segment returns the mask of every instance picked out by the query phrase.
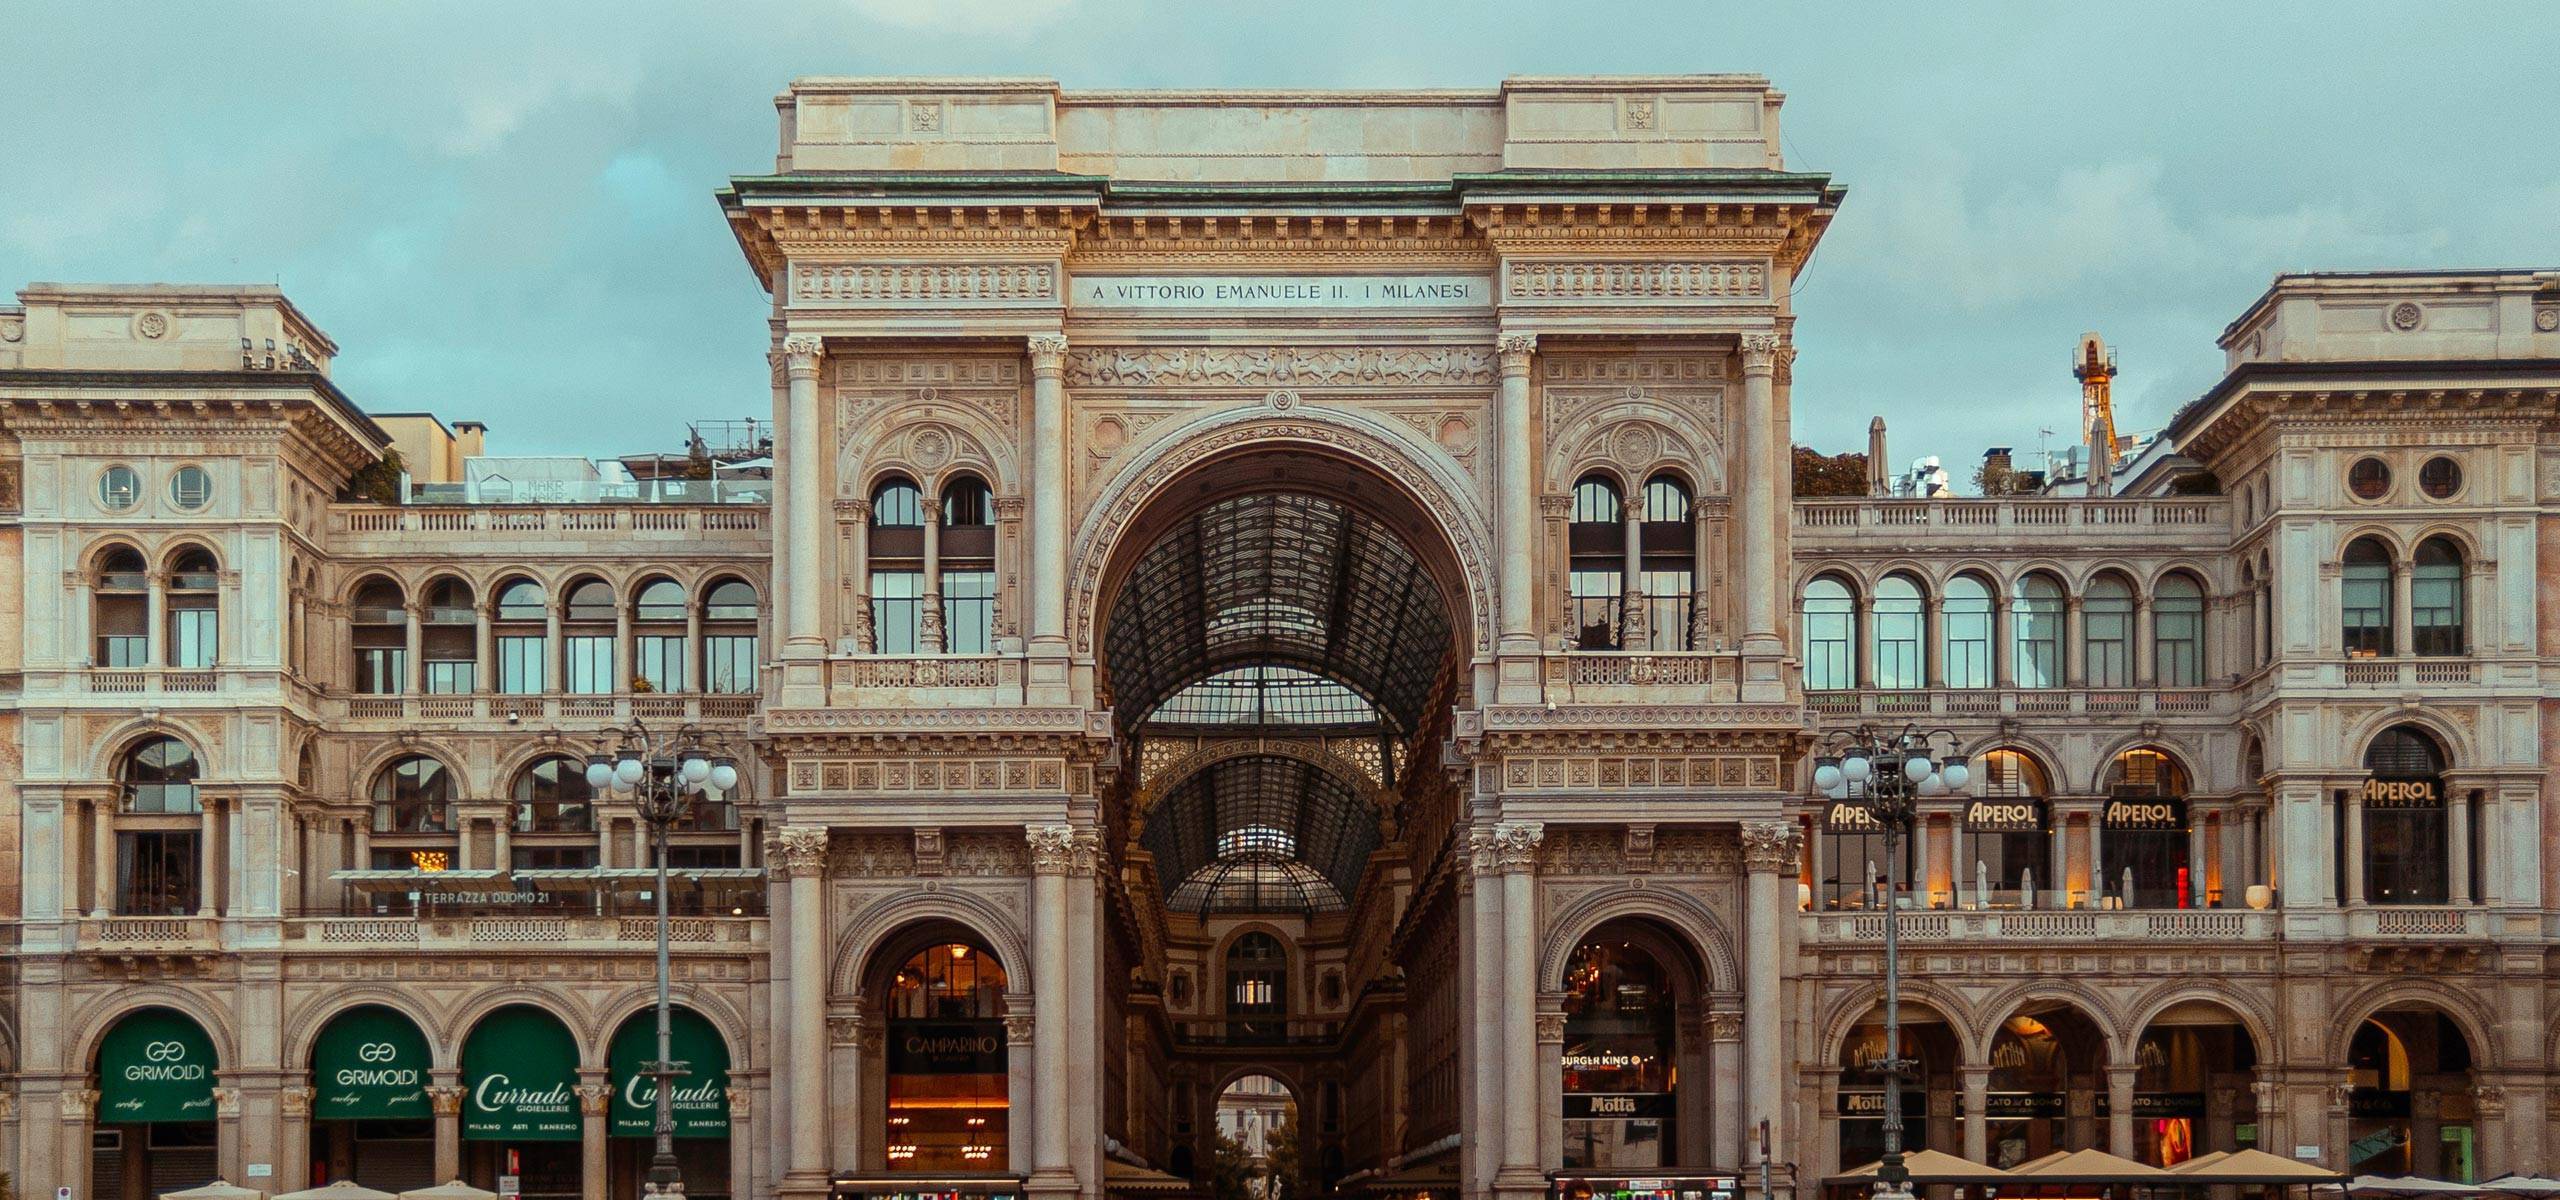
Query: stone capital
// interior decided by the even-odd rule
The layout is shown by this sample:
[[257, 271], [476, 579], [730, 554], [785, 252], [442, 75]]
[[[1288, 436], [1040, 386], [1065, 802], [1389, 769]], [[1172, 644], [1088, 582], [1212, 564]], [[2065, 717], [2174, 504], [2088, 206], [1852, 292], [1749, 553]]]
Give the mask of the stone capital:
[[863, 1021], [860, 1014], [834, 1014], [826, 1019], [827, 1029], [830, 1043], [837, 1046], [858, 1045], [861, 1039]]
[[795, 334], [783, 338], [779, 352], [787, 375], [795, 379], [816, 377], [824, 354], [824, 340], [817, 335]]
[[1706, 1023], [1707, 1039], [1712, 1042], [1740, 1042], [1744, 1031], [1744, 1014], [1738, 1011], [1712, 1011], [1707, 1014]]
[[1493, 852], [1500, 867], [1504, 872], [1527, 872], [1535, 869], [1539, 849], [1543, 841], [1544, 825], [1538, 822], [1504, 822], [1495, 826], [1492, 832]]
[[1075, 852], [1076, 832], [1071, 826], [1056, 824], [1052, 825], [1027, 825], [1024, 831], [1031, 859], [1031, 865], [1035, 874], [1064, 874], [1069, 872]]
[[1504, 333], [1496, 337], [1496, 348], [1502, 374], [1526, 374], [1529, 370], [1531, 358], [1537, 348], [1537, 335], [1530, 333]]
[[216, 1087], [210, 1089], [215, 1107], [215, 1113], [218, 1119], [227, 1120], [235, 1120], [241, 1116], [241, 1090], [236, 1087]]
[[829, 840], [828, 830], [822, 827], [806, 826], [783, 827], [768, 843], [768, 862], [773, 874], [781, 878], [804, 877], [816, 878], [823, 875]]
[[1800, 833], [1793, 823], [1782, 821], [1748, 821], [1741, 825], [1741, 842], [1746, 870], [1755, 873], [1781, 873], [1793, 870], [1797, 867]]
[[1566, 1014], [1559, 1012], [1540, 1012], [1535, 1014], [1536, 1039], [1539, 1044], [1560, 1044], [1565, 1040], [1566, 1028]]
[[1035, 1016], [1029, 1013], [1009, 1013], [1003, 1018], [1008, 1044], [1014, 1046], [1029, 1047], [1034, 1039], [1036, 1024]]
[[277, 1092], [280, 1113], [287, 1118], [304, 1118], [310, 1115], [312, 1102], [317, 1090], [312, 1086], [283, 1087]]
[[460, 1114], [466, 1090], [459, 1085], [434, 1085], [425, 1089], [433, 1113], [438, 1116], [454, 1116]]
[[1751, 333], [1739, 338], [1744, 375], [1773, 375], [1776, 368], [1776, 361], [1781, 345], [1781, 340], [1776, 333]]
[[88, 1122], [93, 1118], [100, 1093], [94, 1089], [71, 1089], [61, 1093], [60, 1110], [63, 1121], [78, 1123]]
[[601, 1116], [607, 1112], [612, 1092], [611, 1085], [601, 1082], [581, 1083], [575, 1088], [582, 1114], [589, 1116]]
[[1035, 378], [1055, 378], [1063, 374], [1069, 342], [1063, 333], [1038, 333], [1026, 336], [1026, 347]]

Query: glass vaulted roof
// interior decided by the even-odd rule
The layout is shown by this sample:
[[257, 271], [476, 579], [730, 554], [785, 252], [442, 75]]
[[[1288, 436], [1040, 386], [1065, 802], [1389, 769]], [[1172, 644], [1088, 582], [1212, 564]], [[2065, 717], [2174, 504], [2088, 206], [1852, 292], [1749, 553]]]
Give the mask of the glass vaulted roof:
[[1312, 763], [1293, 758], [1261, 754], [1217, 762], [1179, 782], [1150, 808], [1142, 842], [1155, 858], [1160, 879], [1174, 881], [1166, 899], [1171, 908], [1194, 912], [1317, 912], [1341, 909], [1379, 842], [1377, 818], [1368, 798], [1346, 781]]

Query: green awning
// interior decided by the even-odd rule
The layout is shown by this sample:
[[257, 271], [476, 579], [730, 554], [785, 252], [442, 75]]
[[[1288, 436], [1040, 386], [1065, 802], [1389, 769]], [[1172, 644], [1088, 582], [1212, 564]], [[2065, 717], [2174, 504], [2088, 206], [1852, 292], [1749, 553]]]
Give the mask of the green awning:
[[103, 1124], [210, 1121], [215, 1117], [213, 1090], [218, 1062], [211, 1038], [193, 1020], [168, 1009], [148, 1009], [124, 1018], [103, 1039], [98, 1054], [99, 1093], [97, 1122]]
[[462, 1072], [465, 1090], [462, 1137], [472, 1140], [539, 1141], [580, 1141], [583, 1133], [576, 1088], [579, 1082], [577, 1049], [569, 1031], [557, 1018], [537, 1009], [517, 1005], [490, 1014], [474, 1028], [464, 1046]]
[[[685, 1067], [685, 1075], [677, 1082], [672, 1099], [675, 1136], [725, 1138], [730, 1135], [728, 1097], [729, 1054], [717, 1029], [705, 1018], [689, 1009], [677, 1008], [670, 1011], [670, 1057]], [[611, 1136], [652, 1136], [655, 1119], [655, 1079], [644, 1073], [645, 1065], [657, 1059], [655, 1009], [636, 1013], [622, 1024], [609, 1046], [609, 1068], [613, 1091], [610, 1111]]]
[[392, 1009], [369, 1004], [340, 1014], [323, 1029], [313, 1049], [313, 1118], [323, 1120], [425, 1118], [432, 1115], [425, 1091], [432, 1062], [427, 1039], [412, 1021]]

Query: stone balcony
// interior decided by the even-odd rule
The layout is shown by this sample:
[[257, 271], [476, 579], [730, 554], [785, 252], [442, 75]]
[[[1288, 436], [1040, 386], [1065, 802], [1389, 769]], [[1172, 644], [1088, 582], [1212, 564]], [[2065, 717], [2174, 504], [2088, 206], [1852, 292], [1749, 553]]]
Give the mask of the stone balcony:
[[1024, 703], [1027, 657], [1020, 653], [985, 655], [835, 656], [827, 664], [829, 703], [841, 707], [884, 707], [918, 709], [991, 707]]
[[539, 542], [550, 552], [562, 554], [627, 550], [632, 546], [694, 542], [710, 537], [722, 543], [761, 545], [769, 535], [769, 509], [763, 504], [690, 504], [638, 502], [565, 505], [336, 505], [329, 510], [328, 525], [334, 550], [350, 556], [412, 552], [423, 542], [448, 553], [458, 546], [472, 543]]
[[665, 693], [425, 694], [335, 696], [326, 701], [337, 727], [352, 733], [417, 727], [506, 729], [560, 725], [579, 727], [626, 723], [634, 719], [685, 724], [745, 723], [758, 713], [762, 699], [754, 694]]
[[[1899, 940], [1911, 944], [2239, 942], [2302, 940], [2344, 941], [2357, 945], [2390, 944], [2424, 947], [2435, 943], [2487, 940], [2496, 929], [2500, 914], [2479, 906], [2359, 906], [2340, 910], [2167, 909], [1905, 910], [1899, 915]], [[1877, 910], [1803, 913], [1801, 933], [1808, 944], [1881, 944], [1884, 934], [1885, 915]], [[2287, 917], [2318, 919], [2288, 922]]]
[[1623, 703], [1734, 704], [1739, 696], [1740, 654], [1730, 651], [1573, 651], [1551, 652], [1545, 656], [1545, 688], [1548, 699], [1560, 703]]
[[[484, 951], [498, 947], [615, 951], [653, 950], [657, 924], [652, 916], [528, 915], [306, 917], [285, 922], [284, 942], [289, 949], [372, 949]], [[669, 919], [670, 948], [693, 950], [761, 950], [767, 940], [767, 922], [761, 917], [676, 916]]]
[[2217, 496], [2152, 499], [1943, 498], [1925, 499], [1864, 497], [1799, 499], [1795, 503], [1794, 543], [1797, 554], [1876, 549], [1876, 532], [1889, 530], [1898, 553], [1994, 544], [2009, 545], [2020, 535], [2068, 539], [2067, 544], [2091, 550], [2120, 551], [2153, 548], [2172, 551], [2196, 551], [2218, 545], [2230, 532], [2231, 520], [2227, 501]]
[[2205, 716], [2229, 709], [2234, 694], [2227, 689], [2193, 688], [2089, 689], [2081, 688], [2025, 689], [2020, 688], [1807, 691], [1806, 704], [1818, 718], [1883, 717], [1999, 718], [2004, 717], [2158, 717]]

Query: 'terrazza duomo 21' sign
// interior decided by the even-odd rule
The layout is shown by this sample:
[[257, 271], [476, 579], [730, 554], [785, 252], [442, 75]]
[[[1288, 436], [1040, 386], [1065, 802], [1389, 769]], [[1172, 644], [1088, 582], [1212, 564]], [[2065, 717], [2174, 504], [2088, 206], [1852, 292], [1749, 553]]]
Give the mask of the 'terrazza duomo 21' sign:
[[1076, 307], [1150, 309], [1420, 308], [1489, 308], [1493, 300], [1490, 278], [1477, 275], [1332, 274], [1272, 276], [1201, 275], [1078, 275], [1069, 284], [1070, 303]]

